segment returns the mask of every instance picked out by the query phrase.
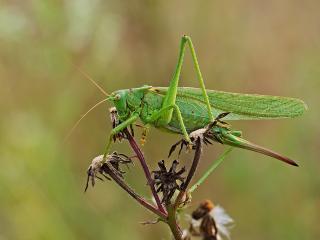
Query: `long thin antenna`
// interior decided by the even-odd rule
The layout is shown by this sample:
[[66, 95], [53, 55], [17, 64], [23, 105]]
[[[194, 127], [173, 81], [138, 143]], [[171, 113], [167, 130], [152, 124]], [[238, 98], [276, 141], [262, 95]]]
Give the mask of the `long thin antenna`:
[[65, 137], [63, 141], [64, 142], [66, 142], [67, 138], [68, 139], [75, 129], [79, 124], [84, 117], [88, 114], [94, 109], [101, 104], [108, 100], [109, 99], [104, 99], [100, 101], [93, 106], [84, 114], [82, 116], [73, 126], [69, 131], [67, 135]]
[[105, 92], [103, 88], [95, 81], [86, 73], [76, 65], [72, 63], [73, 66], [88, 80], [92, 83], [106, 96], [110, 96], [109, 94]]

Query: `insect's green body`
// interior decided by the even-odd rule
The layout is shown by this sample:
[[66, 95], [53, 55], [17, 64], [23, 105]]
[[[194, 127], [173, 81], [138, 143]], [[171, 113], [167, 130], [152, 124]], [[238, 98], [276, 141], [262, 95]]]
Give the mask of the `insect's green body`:
[[[301, 100], [292, 98], [252, 94], [242, 94], [211, 90], [207, 90], [211, 107], [212, 113], [215, 117], [224, 112], [231, 112], [223, 120], [242, 120], [269, 119], [290, 118], [302, 115], [305, 110], [305, 105]], [[120, 121], [125, 121], [132, 113], [137, 112], [143, 123], [148, 124], [168, 130], [177, 133], [182, 133], [177, 115], [174, 111], [171, 120], [167, 125], [159, 125], [157, 121], [150, 121], [149, 119], [153, 114], [161, 109], [164, 98], [168, 91], [168, 87], [157, 87], [145, 86], [143, 87], [117, 91], [112, 94], [120, 94], [126, 101], [119, 104], [115, 100], [114, 102], [120, 116]], [[196, 88], [182, 87], [177, 90], [176, 102], [181, 112], [187, 132], [189, 133], [205, 126], [211, 121], [207, 113], [206, 105], [200, 89]]]
[[[172, 132], [182, 134], [187, 141], [191, 143], [189, 136], [190, 133], [206, 126], [214, 120], [219, 114], [229, 112], [227, 116], [222, 119], [227, 120], [273, 119], [284, 118], [290, 118], [302, 115], [306, 108], [304, 102], [298, 99], [282, 97], [251, 94], [241, 94], [210, 90], [206, 90], [204, 84], [191, 40], [188, 36], [184, 36], [181, 41], [179, 58], [175, 73], [170, 83], [169, 87], [157, 87], [145, 86], [138, 88], [119, 90], [112, 93], [109, 99], [113, 103], [117, 110], [121, 124], [112, 130], [106, 150], [105, 156], [109, 150], [113, 136], [140, 118], [144, 124], [149, 125]], [[296, 165], [293, 161], [272, 151], [256, 145], [241, 138], [241, 132], [237, 131], [232, 131], [227, 127], [219, 124], [212, 127], [218, 142], [225, 144], [258, 152], [271, 156], [291, 164]], [[178, 87], [178, 83], [186, 44], [189, 45], [201, 88], [194, 88]]]
[[[286, 118], [291, 118], [301, 115], [305, 110], [306, 106], [301, 100], [292, 98], [252, 94], [242, 94], [225, 92], [212, 90], [207, 91], [211, 107], [212, 114], [215, 116], [225, 112], [231, 112], [223, 120], [273, 119]], [[131, 116], [135, 115], [140, 118], [144, 124], [153, 126], [174, 133], [183, 134], [177, 113], [173, 112], [170, 122], [164, 124], [155, 119], [151, 119], [153, 115], [159, 112], [163, 105], [164, 99], [168, 91], [167, 87], [158, 87], [145, 86], [138, 88], [120, 90], [112, 93], [113, 98], [113, 102], [118, 111], [120, 121], [124, 122]], [[179, 108], [183, 119], [184, 125], [188, 134], [198, 129], [203, 128], [211, 122], [207, 112], [205, 101], [202, 95], [201, 89], [183, 87], [178, 89], [176, 97], [176, 104]], [[233, 146], [247, 149], [265, 154], [288, 162], [288, 159], [272, 151], [256, 145], [241, 138], [241, 132], [237, 131], [232, 131], [227, 128], [220, 126], [214, 126], [213, 131], [222, 143]]]

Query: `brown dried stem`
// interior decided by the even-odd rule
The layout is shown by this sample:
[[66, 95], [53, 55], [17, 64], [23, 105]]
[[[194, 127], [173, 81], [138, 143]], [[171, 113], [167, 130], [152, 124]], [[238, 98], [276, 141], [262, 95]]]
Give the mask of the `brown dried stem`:
[[177, 209], [182, 202], [182, 200], [186, 193], [186, 191], [195, 173], [200, 160], [201, 155], [202, 151], [202, 142], [200, 138], [199, 137], [196, 141], [196, 147], [193, 161], [191, 167], [189, 171], [186, 179], [182, 186], [180, 191], [178, 195], [174, 204], [174, 207], [176, 211]]
[[135, 191], [124, 182], [122, 178], [120, 178], [113, 166], [108, 162], [106, 162], [107, 166], [110, 171], [108, 171], [108, 175], [123, 189], [133, 198], [141, 205], [160, 217], [161, 219], [165, 219], [167, 218], [166, 214], [165, 214], [162, 212], [160, 210], [149, 203], [142, 197], [138, 195]]
[[173, 205], [167, 207], [168, 209], [168, 220], [167, 222], [170, 228], [172, 233], [176, 240], [182, 240], [182, 232], [179, 225], [177, 221], [177, 212], [179, 207], [182, 202], [182, 200], [186, 193], [186, 191], [194, 175], [200, 160], [201, 155], [202, 151], [202, 143], [200, 138], [199, 137], [196, 141], [196, 146], [195, 153], [191, 168], [190, 169], [187, 176], [186, 180], [183, 184], [179, 193]]
[[146, 162], [144, 156], [141, 151], [136, 142], [128, 130], [129, 129], [125, 129], [124, 131], [127, 136], [127, 138], [132, 148], [136, 154], [139, 160], [145, 174], [147, 181], [148, 184], [151, 190], [153, 196], [155, 200], [158, 207], [159, 211], [166, 215], [168, 213], [167, 212], [164, 208], [156, 191], [154, 186], [154, 182], [152, 179], [150, 171]]

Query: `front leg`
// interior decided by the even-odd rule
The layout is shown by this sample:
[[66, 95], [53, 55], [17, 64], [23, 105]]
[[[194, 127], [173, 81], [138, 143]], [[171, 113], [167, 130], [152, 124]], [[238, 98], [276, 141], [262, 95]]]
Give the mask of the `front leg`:
[[114, 128], [113, 127], [112, 131], [111, 131], [107, 141], [108, 141], [104, 154], [104, 158], [106, 157], [110, 149], [111, 145], [113, 141], [114, 136], [123, 130], [127, 127], [132, 124], [138, 119], [139, 115], [138, 113], [133, 113], [128, 119], [118, 125]]

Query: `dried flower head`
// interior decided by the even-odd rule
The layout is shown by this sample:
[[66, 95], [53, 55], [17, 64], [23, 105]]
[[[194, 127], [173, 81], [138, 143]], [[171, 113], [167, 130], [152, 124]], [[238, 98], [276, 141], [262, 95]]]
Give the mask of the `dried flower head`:
[[[120, 122], [117, 109], [114, 107], [113, 107], [109, 109], [110, 117], [113, 129], [118, 126], [121, 122]], [[127, 139], [127, 137], [123, 130], [119, 132], [113, 136], [113, 141], [116, 142], [116, 140], [119, 140], [120, 143], [122, 140], [123, 139]], [[129, 125], [130, 129], [131, 135], [134, 136], [134, 132], [133, 127], [132, 125]]]
[[[151, 172], [153, 173], [154, 183], [157, 188], [157, 192], [162, 192], [163, 195], [162, 202], [169, 206], [170, 202], [170, 201], [174, 194], [176, 190], [180, 190], [181, 185], [183, 184], [184, 178], [182, 175], [185, 171], [185, 167], [181, 168], [178, 172], [176, 172], [179, 162], [176, 160], [173, 161], [172, 165], [168, 171], [165, 165], [164, 160], [158, 162], [159, 170]], [[179, 181], [182, 183], [180, 185], [176, 182]]]
[[206, 200], [201, 203], [199, 207], [193, 212], [191, 217], [190, 226], [188, 230], [184, 230], [184, 240], [191, 239], [191, 236], [201, 236], [205, 240], [215, 240], [230, 239], [230, 229], [233, 225], [234, 222], [232, 218], [227, 214], [223, 208], [219, 206], [215, 206], [210, 200]]
[[[132, 162], [131, 158], [123, 154], [119, 154], [116, 152], [111, 153], [113, 154], [107, 155], [104, 159], [104, 155], [100, 155], [94, 158], [87, 171], [87, 181], [85, 189], [85, 191], [87, 190], [89, 183], [90, 179], [93, 187], [95, 184], [95, 179], [103, 180], [104, 179], [97, 175], [99, 174], [110, 181], [112, 179], [108, 176], [110, 172], [111, 171], [112, 171], [118, 175], [119, 177], [123, 178], [123, 174], [125, 173], [120, 167], [121, 163], [126, 165]], [[112, 167], [112, 169], [109, 168]]]
[[[230, 113], [228, 112], [225, 113], [222, 113], [217, 116], [214, 121], [207, 125], [206, 127], [198, 129], [194, 131], [189, 134], [190, 139], [192, 142], [192, 149], [196, 149], [196, 142], [199, 137], [201, 141], [207, 145], [208, 144], [212, 144], [211, 140], [216, 141], [222, 144], [223, 144], [222, 140], [221, 140], [220, 136], [213, 131], [213, 127], [219, 125], [220, 127], [229, 128], [229, 125], [225, 122], [220, 120], [225, 117]], [[171, 148], [169, 152], [169, 158], [174, 151], [175, 151], [176, 147], [180, 145], [179, 153], [178, 154], [180, 155], [183, 148], [184, 147], [189, 148], [189, 143], [185, 139], [181, 139], [181, 140], [174, 144]]]

